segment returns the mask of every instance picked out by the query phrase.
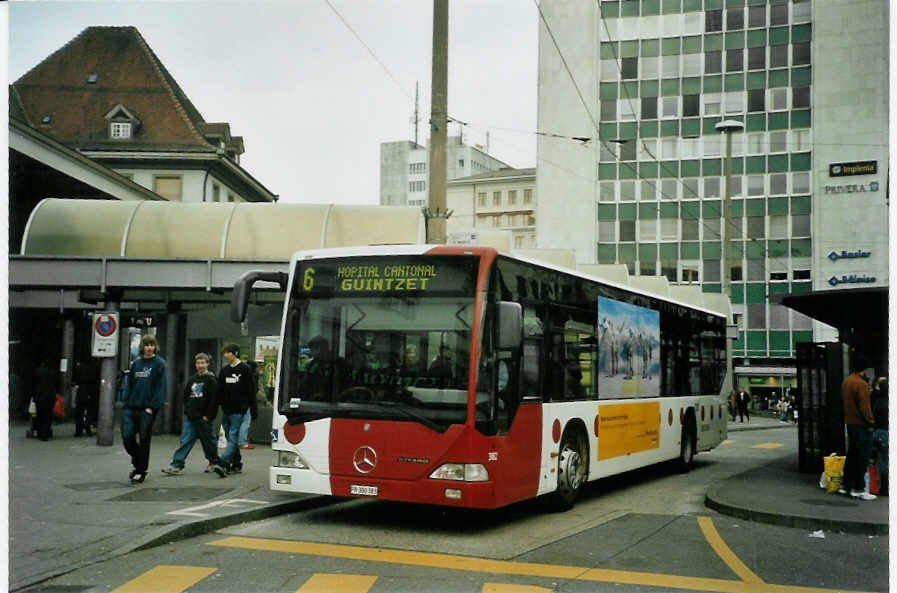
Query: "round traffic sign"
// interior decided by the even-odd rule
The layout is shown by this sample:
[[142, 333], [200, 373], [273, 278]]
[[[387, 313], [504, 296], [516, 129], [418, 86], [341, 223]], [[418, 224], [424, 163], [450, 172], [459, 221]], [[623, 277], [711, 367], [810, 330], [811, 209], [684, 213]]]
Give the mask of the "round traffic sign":
[[114, 317], [107, 315], [98, 315], [95, 321], [95, 331], [102, 337], [108, 337], [114, 334], [117, 328], [117, 323]]

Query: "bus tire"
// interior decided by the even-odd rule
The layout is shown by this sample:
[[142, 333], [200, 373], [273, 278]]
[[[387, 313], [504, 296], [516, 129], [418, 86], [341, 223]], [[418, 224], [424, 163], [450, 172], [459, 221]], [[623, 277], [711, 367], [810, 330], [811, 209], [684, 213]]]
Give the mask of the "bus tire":
[[680, 455], [678, 461], [680, 471], [687, 472], [693, 468], [696, 449], [696, 424], [694, 415], [689, 411], [686, 416], [682, 431], [680, 449]]
[[588, 459], [588, 450], [584, 436], [581, 431], [569, 426], [565, 431], [561, 440], [559, 449], [557, 473], [557, 488], [552, 497], [551, 506], [556, 511], [566, 511], [573, 507], [586, 480]]

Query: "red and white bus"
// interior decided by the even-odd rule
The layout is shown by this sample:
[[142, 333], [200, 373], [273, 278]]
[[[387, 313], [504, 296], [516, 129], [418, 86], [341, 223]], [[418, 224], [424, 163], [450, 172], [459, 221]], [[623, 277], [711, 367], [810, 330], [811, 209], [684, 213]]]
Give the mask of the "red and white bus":
[[688, 471], [697, 452], [714, 448], [727, 437], [722, 387], [725, 371], [726, 318], [720, 314], [562, 268], [483, 247], [418, 245], [318, 250], [298, 253], [292, 258], [289, 276], [251, 271], [234, 286], [233, 318], [244, 317], [249, 290], [256, 280], [280, 280], [286, 291], [272, 430], [275, 459], [269, 475], [272, 490], [493, 509], [543, 494], [561, 510], [572, 506], [585, 482], [675, 458]]

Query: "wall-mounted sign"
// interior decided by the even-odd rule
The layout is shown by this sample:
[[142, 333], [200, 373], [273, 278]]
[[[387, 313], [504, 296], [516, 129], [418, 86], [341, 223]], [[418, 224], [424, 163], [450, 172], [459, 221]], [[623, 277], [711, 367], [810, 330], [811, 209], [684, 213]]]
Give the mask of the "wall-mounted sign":
[[118, 352], [119, 330], [119, 314], [114, 312], [108, 313], [97, 313], [93, 315], [93, 323], [92, 356], [97, 357], [111, 357], [116, 356]]
[[840, 278], [835, 276], [831, 277], [827, 282], [833, 287], [842, 284], [849, 284], [872, 283], [876, 282], [876, 277], [872, 276], [860, 275], [850, 274], [852, 275], [842, 275]]
[[126, 327], [154, 327], [155, 325], [152, 316], [144, 315], [128, 315], [123, 318], [123, 322]]
[[836, 261], [840, 259], [844, 259], [867, 258], [871, 256], [871, 252], [867, 251], [860, 250], [849, 252], [845, 250], [839, 251], [841, 252], [833, 251], [827, 256], [832, 262]]
[[829, 165], [829, 176], [834, 177], [873, 174], [877, 174], [877, 161], [862, 161], [860, 162], [834, 163]]
[[864, 184], [829, 185], [824, 185], [824, 194], [830, 194], [859, 193], [875, 192], [879, 192], [879, 182], [875, 181]]

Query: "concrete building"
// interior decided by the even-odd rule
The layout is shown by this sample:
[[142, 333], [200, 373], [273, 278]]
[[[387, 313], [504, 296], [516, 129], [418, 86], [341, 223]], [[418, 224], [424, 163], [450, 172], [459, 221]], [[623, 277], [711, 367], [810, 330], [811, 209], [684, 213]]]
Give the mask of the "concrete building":
[[[575, 249], [579, 263], [624, 264], [634, 275], [664, 274], [670, 282], [696, 284], [706, 293], [721, 292], [722, 273], [732, 273], [731, 296], [741, 331], [734, 344], [735, 370], [741, 384], [767, 394], [794, 384], [795, 343], [837, 339], [834, 330], [778, 303], [777, 295], [835, 288], [886, 286], [887, 282], [888, 42], [888, 3], [884, 0], [864, 0], [848, 3], [801, 0], [634, 0], [607, 2], [545, 0], [540, 6], [546, 22], [540, 22], [538, 127], [569, 138], [538, 137], [538, 247]], [[742, 121], [745, 131], [732, 135], [732, 272], [722, 262], [725, 142], [714, 126], [724, 118]]]
[[447, 234], [456, 235], [485, 230], [506, 230], [511, 232], [511, 247], [515, 249], [531, 249], [536, 247], [536, 220], [535, 216], [536, 198], [535, 192], [536, 172], [535, 168], [523, 169], [505, 168], [452, 180], [447, 183], [447, 207], [454, 212], [447, 222]]
[[[411, 141], [381, 142], [380, 187], [380, 205], [415, 206], [426, 206], [428, 197], [429, 161], [429, 149]], [[489, 155], [480, 146], [470, 146], [463, 143], [461, 136], [451, 136], [447, 138], [446, 155], [447, 180], [451, 180], [509, 167], [507, 164]]]

